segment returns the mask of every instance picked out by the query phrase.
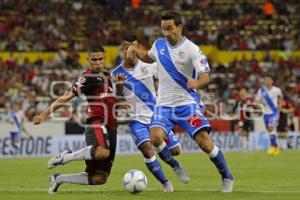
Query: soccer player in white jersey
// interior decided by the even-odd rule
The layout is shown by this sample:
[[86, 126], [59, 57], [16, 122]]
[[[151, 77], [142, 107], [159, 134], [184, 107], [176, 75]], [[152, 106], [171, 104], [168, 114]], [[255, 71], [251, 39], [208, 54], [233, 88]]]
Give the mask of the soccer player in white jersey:
[[29, 136], [28, 131], [24, 128], [24, 124], [23, 123], [25, 119], [24, 113], [21, 109], [21, 107], [20, 103], [16, 102], [14, 102], [9, 110], [9, 121], [11, 125], [10, 132], [11, 144], [16, 148], [18, 148], [19, 144], [19, 141], [22, 133], [24, 133], [28, 136]]
[[263, 105], [263, 109], [264, 117], [263, 115], [265, 125], [270, 137], [270, 147], [268, 150], [268, 154], [277, 155], [280, 153], [280, 149], [277, 143], [276, 134], [276, 128], [278, 124], [279, 116], [279, 107], [278, 109], [279, 102], [282, 98], [283, 97], [281, 89], [275, 86], [273, 86], [273, 79], [270, 75], [266, 75], [265, 77], [264, 75], [264, 86], [259, 89], [256, 96], [255, 100]]
[[128, 56], [135, 55], [140, 59], [148, 63], [152, 63], [156, 61], [158, 65], [158, 76], [159, 82], [157, 103], [152, 120], [150, 132], [151, 143], [164, 154], [169, 155], [170, 153], [164, 141], [166, 133], [177, 124], [184, 128], [188, 133], [196, 142], [201, 149], [208, 154], [212, 162], [214, 163], [222, 177], [222, 192], [232, 192], [234, 182], [233, 177], [228, 168], [222, 152], [213, 142], [209, 135], [211, 129], [210, 125], [203, 115], [203, 104], [197, 94], [196, 89], [200, 89], [206, 86], [209, 82], [209, 66], [206, 57], [195, 44], [182, 35], [182, 30], [183, 26], [180, 15], [175, 12], [168, 12], [161, 17], [161, 26], [164, 37], [155, 41], [150, 51], [146, 51], [133, 44], [128, 50]]
[[[130, 116], [130, 124], [131, 134], [137, 147], [141, 152], [143, 154], [146, 166], [156, 179], [162, 183], [165, 192], [173, 192], [173, 187], [171, 183], [164, 174], [160, 164], [156, 158], [152, 145], [150, 142], [150, 136], [149, 131], [151, 120], [156, 102], [156, 98], [154, 82], [154, 77], [157, 77], [157, 67], [156, 63], [151, 64], [145, 63], [137, 59], [135, 56], [127, 57], [127, 50], [132, 43], [137, 43], [137, 37], [133, 34], [129, 34], [124, 37], [122, 49], [125, 59], [123, 63], [122, 63], [112, 71], [111, 75], [115, 81], [117, 94], [121, 99], [125, 98], [126, 102], [129, 107], [128, 111]], [[186, 184], [189, 180], [189, 177], [183, 170], [179, 163], [172, 157], [164, 158], [166, 157], [161, 157], [164, 161], [172, 167], [182, 182]], [[180, 152], [180, 144], [171, 130], [167, 135], [167, 139], [168, 147], [173, 154], [178, 155]]]

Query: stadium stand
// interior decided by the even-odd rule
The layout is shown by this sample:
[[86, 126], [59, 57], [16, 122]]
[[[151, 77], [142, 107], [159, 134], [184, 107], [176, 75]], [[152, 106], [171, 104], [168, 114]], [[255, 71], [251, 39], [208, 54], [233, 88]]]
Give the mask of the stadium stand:
[[149, 44], [161, 33], [157, 25], [160, 12], [167, 9], [180, 10], [185, 20], [186, 26], [185, 34], [199, 45], [213, 44], [221, 49], [232, 50], [240, 50], [253, 49], [258, 50], [281, 49], [288, 50], [299, 49], [300, 43], [299, 29], [300, 27], [299, 16], [296, 11], [300, 9], [299, 1], [293, 0], [285, 0], [284, 4], [277, 0], [272, 1], [262, 0], [253, 1], [245, 0], [205, 0], [201, 1], [185, 0], [172, 1], [144, 0], [136, 5], [130, 1], [119, 1], [95, 0], [87, 1], [79, 0], [73, 1], [59, 0], [43, 1], [5, 0], [2, 4], [0, 19], [0, 49], [10, 51], [55, 51], [60, 47], [64, 47], [69, 43], [76, 50], [84, 50], [89, 42], [99, 42], [104, 45], [118, 45], [124, 32], [133, 30], [139, 33], [141, 39], [145, 44]]
[[[31, 120], [34, 114], [41, 111], [54, 99], [50, 97], [50, 88], [53, 81], [73, 80], [78, 72], [84, 68], [82, 51], [86, 50], [88, 44], [94, 42], [106, 45], [106, 49], [114, 48], [108, 67], [115, 66], [115, 59], [117, 55], [118, 47], [108, 47], [112, 45], [119, 45], [124, 32], [134, 31], [139, 35], [139, 39], [147, 48], [155, 38], [160, 36], [160, 31], [157, 25], [161, 11], [169, 9], [181, 10], [186, 24], [185, 33], [190, 39], [200, 45], [210, 45], [207, 49], [214, 49], [208, 55], [204, 47], [204, 52], [209, 56], [212, 73], [212, 80], [207, 91], [214, 93], [216, 102], [231, 103], [237, 96], [237, 89], [243, 85], [251, 88], [250, 93], [253, 94], [257, 90], [260, 77], [259, 73], [268, 72], [276, 77], [276, 84], [280, 85], [285, 94], [295, 107], [295, 115], [300, 116], [300, 55], [294, 52], [300, 48], [300, 21], [297, 12], [300, 8], [299, 0], [286, 0], [284, 4], [279, 1], [259, 0], [255, 1], [241, 0], [211, 0], [195, 1], [191, 0], [167, 1], [152, 0], [132, 1], [114, 1], [98, 0], [85, 1], [81, 0], [71, 1], [61, 0], [41, 1], [3, 0], [1, 4], [0, 25], [0, 65], [2, 70], [0, 82], [0, 110], [4, 121], [7, 104], [13, 100], [22, 102], [27, 118]], [[58, 96], [70, 85], [59, 83], [54, 87], [53, 92]], [[263, 50], [258, 54], [248, 52], [248, 56], [235, 57], [235, 53], [243, 50]], [[224, 60], [225, 56], [214, 56], [220, 51], [230, 54], [231, 59], [223, 63], [219, 60]], [[22, 59], [18, 59], [19, 54], [15, 52], [20, 52], [29, 56]], [[64, 116], [68, 115], [68, 110], [62, 110], [60, 114]], [[42, 57], [37, 56], [38, 52], [44, 52]], [[277, 50], [275, 55], [272, 50]], [[36, 56], [32, 59], [32, 55]]]

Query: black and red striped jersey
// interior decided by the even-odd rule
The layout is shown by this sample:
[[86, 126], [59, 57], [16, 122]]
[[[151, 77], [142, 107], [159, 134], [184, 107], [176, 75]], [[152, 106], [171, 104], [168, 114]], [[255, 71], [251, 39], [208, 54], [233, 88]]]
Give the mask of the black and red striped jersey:
[[102, 119], [104, 125], [106, 125], [115, 130], [117, 123], [115, 112], [115, 105], [116, 101], [115, 96], [112, 85], [112, 82], [109, 73], [100, 73], [94, 74], [91, 70], [87, 70], [81, 74], [75, 84], [73, 84], [72, 89], [73, 92], [76, 96], [83, 97], [87, 100], [89, 105], [88, 114], [89, 117], [98, 117]]

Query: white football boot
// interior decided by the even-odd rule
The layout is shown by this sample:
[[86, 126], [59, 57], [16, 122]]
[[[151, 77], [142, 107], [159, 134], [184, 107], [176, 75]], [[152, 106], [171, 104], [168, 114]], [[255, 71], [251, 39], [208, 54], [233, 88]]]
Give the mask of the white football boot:
[[59, 165], [63, 165], [64, 164], [63, 162], [63, 158], [65, 154], [72, 153], [72, 151], [68, 149], [66, 150], [61, 153], [60, 153], [57, 155], [50, 158], [47, 164], [49, 170], [50, 169], [51, 169]]

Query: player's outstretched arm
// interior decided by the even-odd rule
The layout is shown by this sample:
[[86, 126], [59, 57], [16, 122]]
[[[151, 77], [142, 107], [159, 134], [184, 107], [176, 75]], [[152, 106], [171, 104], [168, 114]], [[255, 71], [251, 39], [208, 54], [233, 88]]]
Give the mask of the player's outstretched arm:
[[116, 98], [118, 102], [117, 105], [118, 105], [118, 109], [129, 109], [130, 107], [126, 100], [124, 96], [123, 89], [126, 78], [124, 74], [120, 74], [115, 77], [112, 75], [110, 76], [114, 77], [112, 79], [115, 85], [115, 88]]
[[190, 89], [200, 89], [206, 86], [207, 84], [208, 86], [209, 80], [209, 73], [201, 73], [198, 75], [198, 79], [192, 79], [188, 81], [187, 86]]
[[148, 50], [145, 50], [141, 48], [136, 45], [132, 45], [128, 48], [127, 57], [132, 57], [136, 56], [141, 60], [144, 62], [149, 63], [153, 63], [154, 61], [148, 54]]
[[45, 121], [48, 116], [53, 112], [62, 106], [76, 95], [70, 90], [66, 92], [65, 93], [65, 94], [52, 103], [45, 111], [35, 116], [34, 115], [33, 121], [34, 125], [36, 125], [40, 124], [44, 121]]

